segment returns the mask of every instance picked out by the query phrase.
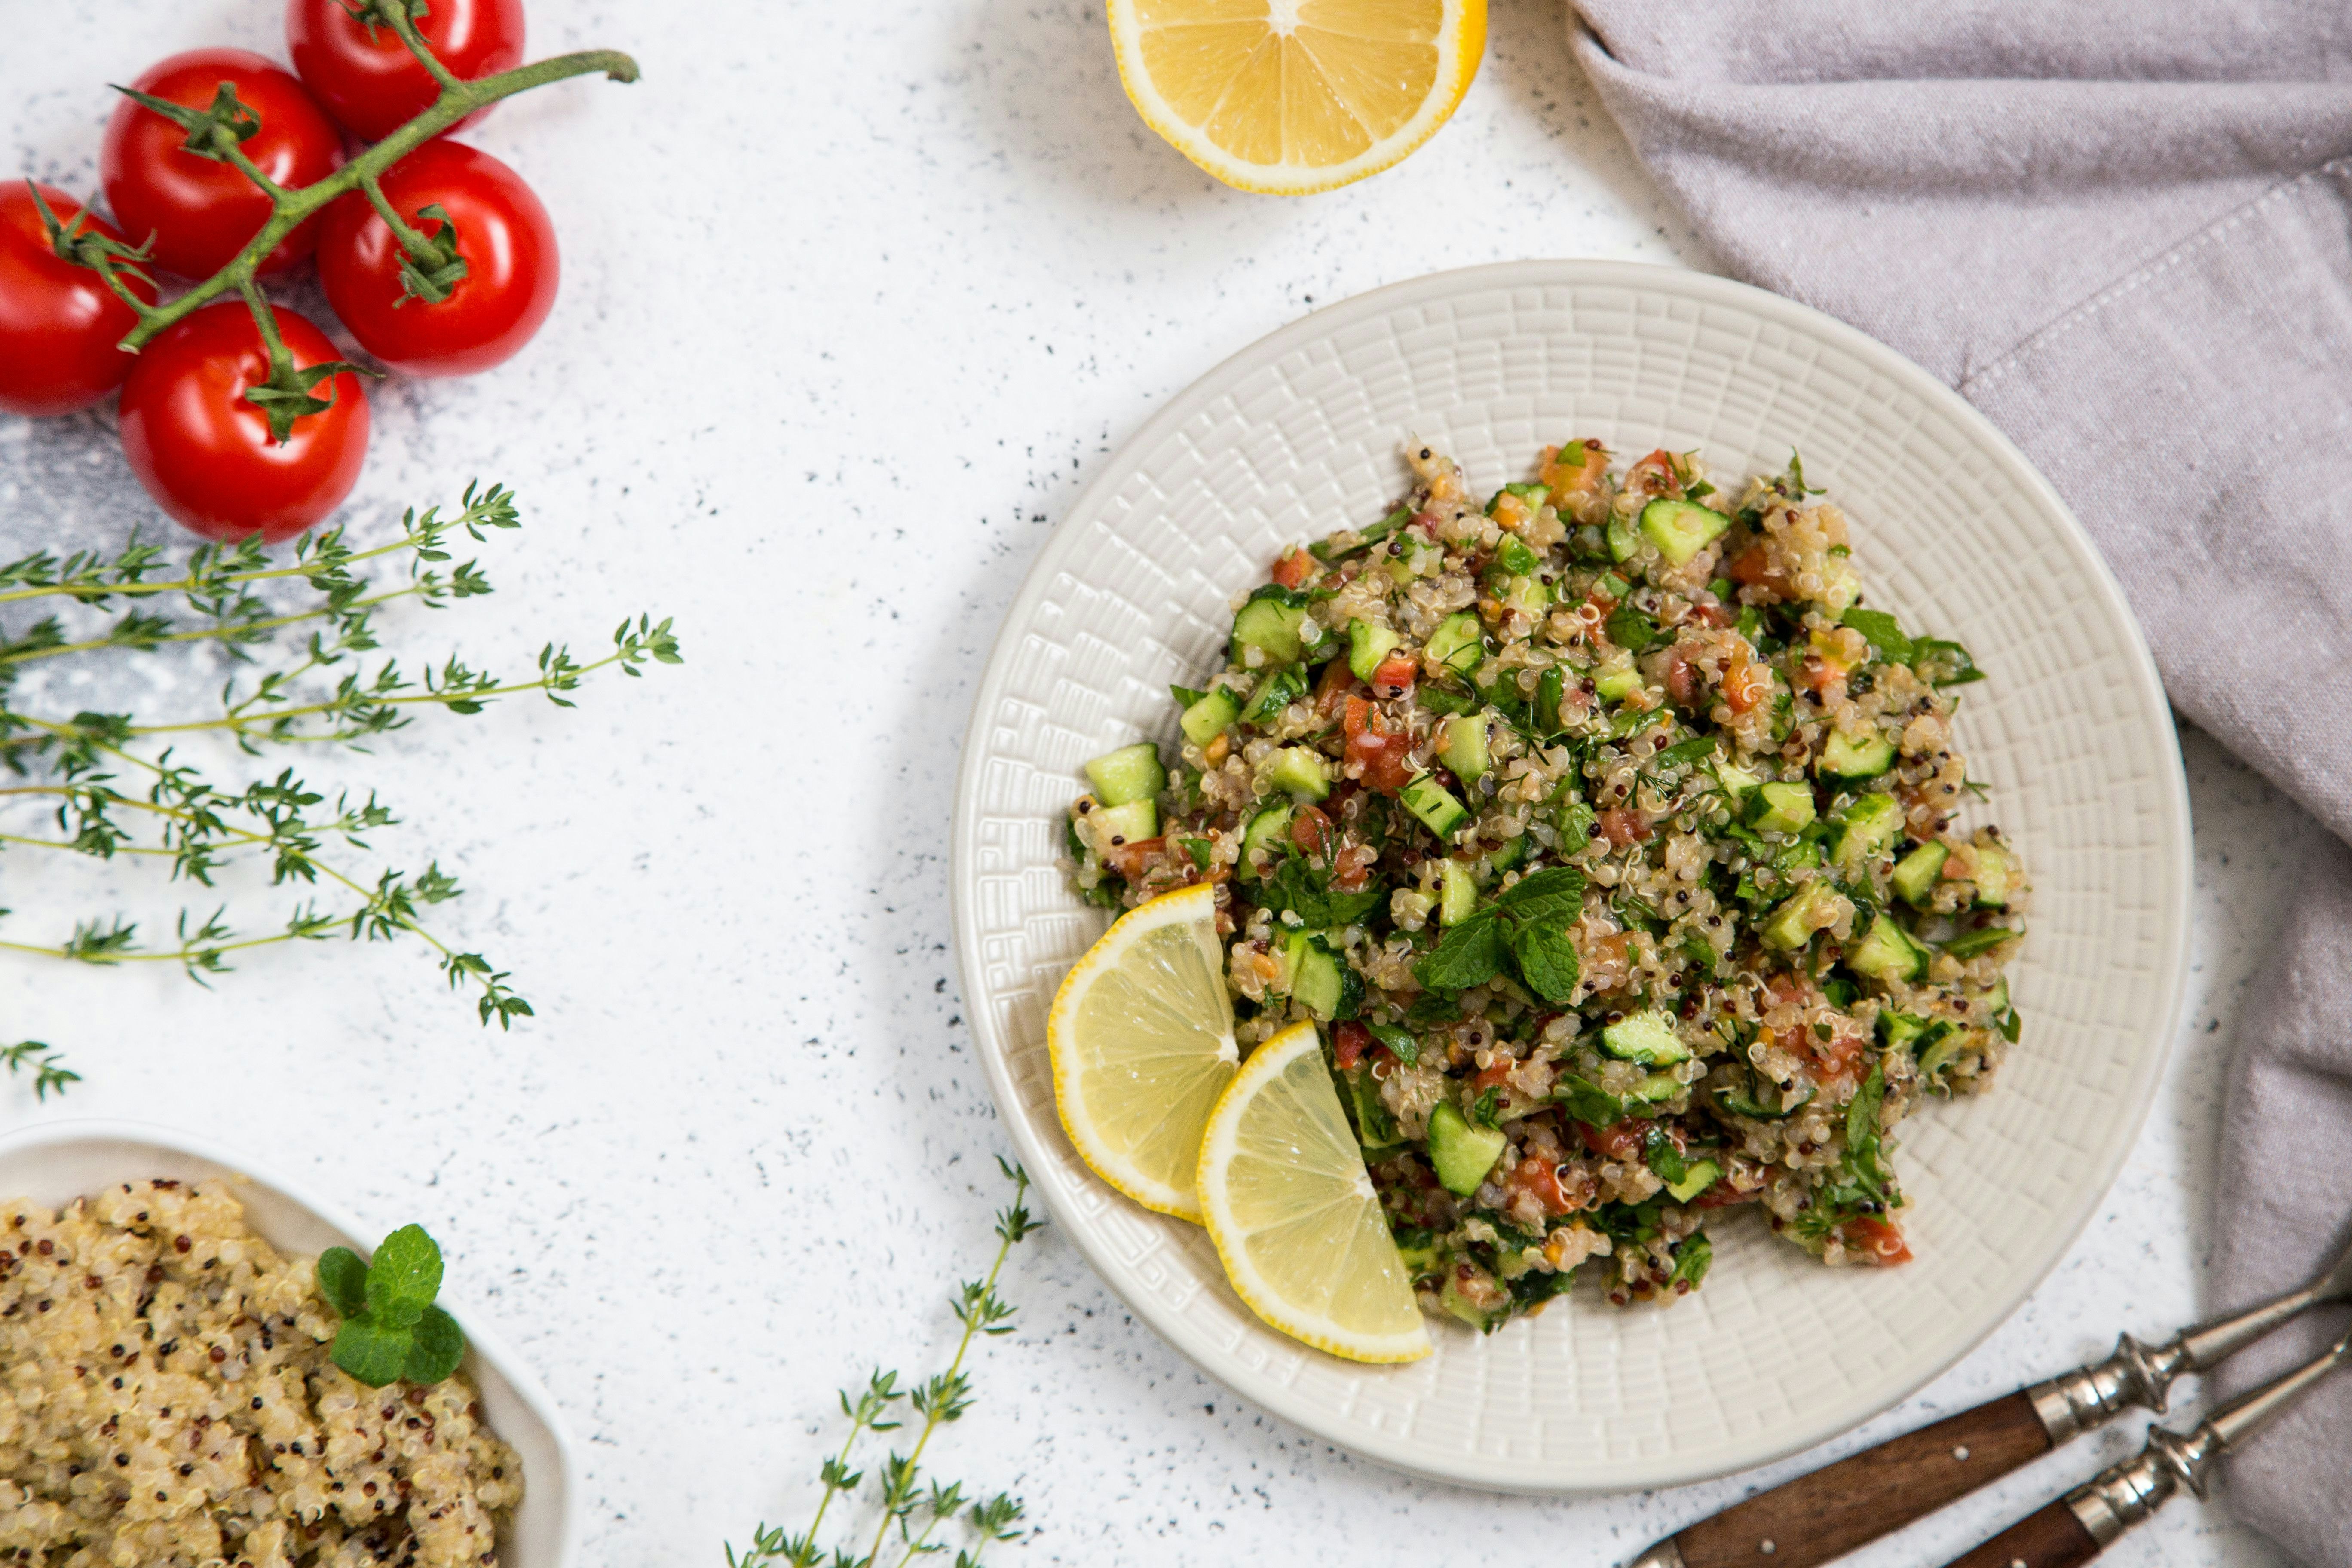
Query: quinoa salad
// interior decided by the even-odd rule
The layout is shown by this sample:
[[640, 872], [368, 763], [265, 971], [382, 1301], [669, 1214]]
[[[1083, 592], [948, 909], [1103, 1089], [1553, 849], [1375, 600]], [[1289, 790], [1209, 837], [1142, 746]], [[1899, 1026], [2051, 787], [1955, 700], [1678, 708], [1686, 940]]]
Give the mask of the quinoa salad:
[[159, 1180], [119, 1184], [56, 1210], [18, 1200], [0, 1208], [0, 1563], [233, 1568], [494, 1568], [498, 1536], [523, 1493], [519, 1458], [484, 1426], [473, 1389], [457, 1375], [424, 1388], [399, 1382], [370, 1389], [329, 1362], [339, 1317], [317, 1289], [312, 1258], [281, 1254], [246, 1226], [241, 1205], [219, 1184]]
[[1544, 1305], [1590, 1264], [1613, 1304], [1675, 1301], [1707, 1276], [1710, 1223], [1754, 1207], [1774, 1234], [1828, 1265], [1895, 1266], [1909, 1258], [1894, 1132], [1926, 1100], [1985, 1089], [2020, 1028], [2002, 971], [2022, 939], [2026, 870], [1996, 828], [1958, 822], [1976, 795], [1951, 726], [1976, 665], [1958, 643], [1915, 633], [1866, 603], [1842, 510], [1790, 468], [1718, 490], [1697, 455], [1654, 451], [1620, 468], [1599, 440], [1544, 447], [1533, 479], [1478, 499], [1456, 462], [1428, 445], [1407, 448], [1414, 488], [1388, 516], [1282, 554], [1266, 584], [1236, 599], [1227, 662], [1198, 689], [1174, 688], [1181, 735], [1172, 765], [1149, 742], [1097, 757], [1068, 816], [1066, 870], [1083, 898], [1115, 910], [1210, 881], [1243, 1052], [1297, 1021], [1313, 1020], [1421, 1304], [1486, 1331]]

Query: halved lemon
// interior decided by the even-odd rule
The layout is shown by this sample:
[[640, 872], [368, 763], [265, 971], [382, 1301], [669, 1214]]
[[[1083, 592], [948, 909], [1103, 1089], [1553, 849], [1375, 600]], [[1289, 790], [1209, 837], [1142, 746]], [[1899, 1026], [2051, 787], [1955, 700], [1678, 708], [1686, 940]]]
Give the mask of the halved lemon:
[[1232, 186], [1266, 194], [1302, 195], [1332, 189], [1386, 169], [1410, 153], [1444, 124], [1464, 98], [1480, 63], [1486, 37], [1486, 0], [1108, 0], [1108, 16], [1123, 86], [1148, 125], [1203, 169]]
[[1300, 1023], [1258, 1046], [1218, 1102], [1202, 1141], [1197, 1184], [1207, 1227], [1237, 1293], [1265, 1321], [1285, 1333], [1335, 1355], [1367, 1363], [1399, 1363], [1426, 1357], [1433, 1348], [1410, 1281], [1340, 1103], [1314, 1025]]
[[1060, 1119], [1073, 1144], [1090, 1167], [1118, 1190], [1147, 1207], [1199, 1223], [1202, 1215], [1193, 1189], [1202, 1130], [1236, 1068], [1238, 1057], [1212, 885], [1202, 884], [1161, 896], [1126, 914], [1083, 956], [1064, 981], [1048, 1018], [1047, 1037]]

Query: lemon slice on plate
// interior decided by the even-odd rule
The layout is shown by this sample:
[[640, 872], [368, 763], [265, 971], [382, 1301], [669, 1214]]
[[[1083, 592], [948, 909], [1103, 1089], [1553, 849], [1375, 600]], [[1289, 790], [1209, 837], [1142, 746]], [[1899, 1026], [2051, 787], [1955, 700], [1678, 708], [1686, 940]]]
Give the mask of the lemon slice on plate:
[[1207, 1226], [1234, 1289], [1262, 1319], [1283, 1332], [1330, 1353], [1359, 1362], [1391, 1363], [1424, 1358], [1433, 1348], [1410, 1281], [1339, 1101], [1315, 1026], [1300, 1023], [1258, 1046], [1218, 1102], [1202, 1142], [1197, 1184]]
[[1202, 1214], [1193, 1188], [1202, 1131], [1239, 1061], [1212, 885], [1202, 884], [1160, 896], [1121, 917], [1065, 978], [1048, 1019], [1047, 1035], [1059, 1118], [1074, 1146], [1097, 1174], [1146, 1207], [1199, 1223]]
[[1107, 13], [1123, 86], [1146, 123], [1190, 159], [1231, 186], [1265, 194], [1303, 195], [1336, 188], [1385, 169], [1414, 151], [1451, 116], [1475, 75], [1485, 43], [1487, 0], [1108, 0]]

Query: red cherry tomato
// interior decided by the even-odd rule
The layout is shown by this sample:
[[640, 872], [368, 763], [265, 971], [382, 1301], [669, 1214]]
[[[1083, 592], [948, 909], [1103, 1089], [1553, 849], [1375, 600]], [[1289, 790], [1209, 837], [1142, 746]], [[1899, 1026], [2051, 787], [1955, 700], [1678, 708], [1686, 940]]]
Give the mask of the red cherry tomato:
[[[100, 163], [102, 184], [119, 226], [136, 242], [152, 236], [154, 266], [185, 278], [206, 279], [228, 263], [272, 215], [270, 200], [236, 166], [187, 152], [183, 127], [127, 98], [119, 104], [103, 137]], [[132, 84], [139, 91], [199, 110], [211, 107], [219, 82], [234, 82], [239, 101], [259, 117], [260, 131], [241, 145], [245, 155], [278, 185], [305, 186], [331, 174], [342, 161], [341, 133], [295, 78], [257, 54], [234, 49], [203, 49], [174, 56], [151, 68]], [[262, 261], [261, 272], [279, 271], [309, 256], [317, 239], [314, 219], [292, 232]]]
[[389, 204], [428, 238], [441, 233], [441, 220], [421, 216], [421, 209], [437, 203], [456, 224], [457, 254], [468, 269], [442, 301], [405, 297], [399, 274], [407, 254], [363, 195], [354, 192], [338, 200], [326, 213], [318, 258], [329, 300], [347, 328], [369, 352], [403, 373], [421, 376], [467, 374], [487, 369], [512, 356], [535, 333], [552, 307], [559, 281], [559, 258], [554, 231], [543, 205], [513, 171], [481, 151], [454, 142], [432, 141], [388, 169], [379, 184]]
[[[99, 402], [128, 375], [135, 358], [114, 346], [138, 321], [131, 310], [112, 294], [96, 272], [58, 258], [27, 185], [19, 182], [0, 187], [0, 412], [40, 417], [69, 413]], [[70, 226], [81, 208], [66, 192], [43, 184], [40, 194], [59, 224]], [[121, 239], [113, 226], [92, 216], [84, 220], [82, 230]], [[136, 293], [152, 302], [154, 291], [134, 279], [125, 279]]]
[[[389, 26], [368, 27], [352, 19], [340, 0], [289, 0], [286, 25], [290, 58], [302, 80], [338, 121], [365, 141], [380, 140], [431, 105], [441, 89]], [[521, 0], [435, 0], [417, 29], [441, 63], [460, 79], [471, 80], [513, 68], [523, 61], [524, 19]], [[456, 123], [459, 127], [473, 123], [489, 111], [485, 107]]]
[[[243, 303], [225, 302], [202, 309], [160, 334], [139, 356], [123, 391], [119, 428], [125, 456], [142, 485], [173, 520], [206, 538], [235, 542], [257, 532], [270, 543], [293, 536], [332, 513], [352, 489], [362, 465], [371, 421], [358, 376], [343, 372], [319, 384], [312, 395], [332, 399], [328, 411], [299, 419], [284, 445], [274, 442], [264, 413], [243, 395], [269, 377], [268, 355], [255, 322]], [[299, 368], [340, 359], [334, 345], [313, 324], [289, 310], [277, 310], [277, 327]]]

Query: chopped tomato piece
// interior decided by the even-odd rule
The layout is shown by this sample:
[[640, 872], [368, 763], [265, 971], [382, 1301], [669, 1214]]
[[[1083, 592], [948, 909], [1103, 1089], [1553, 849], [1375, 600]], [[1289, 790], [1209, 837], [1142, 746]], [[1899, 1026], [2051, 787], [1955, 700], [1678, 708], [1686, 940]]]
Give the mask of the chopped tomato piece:
[[1531, 1192], [1551, 1214], [1566, 1214], [1578, 1207], [1559, 1184], [1557, 1166], [1538, 1158], [1529, 1157], [1519, 1162], [1507, 1179], [1507, 1184]]
[[1709, 1209], [1731, 1206], [1759, 1200], [1763, 1194], [1761, 1188], [1746, 1192], [1737, 1191], [1727, 1182], [1719, 1182], [1695, 1198], [1689, 1206], [1700, 1209]]
[[1290, 825], [1289, 837], [1293, 844], [1304, 854], [1311, 858], [1321, 858], [1329, 854], [1333, 838], [1333, 827], [1329, 817], [1317, 806], [1307, 804], [1297, 810]]
[[1595, 1127], [1588, 1123], [1578, 1123], [1578, 1131], [1586, 1147], [1593, 1152], [1622, 1163], [1640, 1162], [1652, 1123], [1648, 1119], [1630, 1118], [1607, 1128]]
[[1661, 497], [1680, 497], [1683, 491], [1683, 482], [1674, 454], [1658, 448], [1641, 459], [1627, 471], [1624, 489], [1647, 500]]
[[1164, 836], [1109, 847], [1103, 851], [1103, 858], [1109, 867], [1123, 878], [1134, 881], [1140, 874], [1146, 862], [1164, 850], [1165, 841]]
[[1780, 599], [1787, 600], [1797, 597], [1793, 584], [1772, 564], [1765, 546], [1759, 542], [1745, 551], [1731, 562], [1728, 570], [1730, 577], [1743, 585], [1764, 587]]
[[1695, 695], [1694, 667], [1678, 650], [1669, 653], [1665, 683], [1668, 692], [1677, 705], [1689, 706]]
[[1330, 883], [1336, 890], [1342, 892], [1360, 892], [1370, 879], [1370, 867], [1378, 860], [1379, 851], [1369, 845], [1355, 842], [1340, 849], [1334, 858]]
[[1474, 1089], [1482, 1093], [1488, 1089], [1501, 1087], [1517, 1063], [1513, 1058], [1505, 1057], [1473, 1076], [1472, 1084]]
[[1341, 1070], [1349, 1070], [1359, 1064], [1370, 1044], [1370, 1036], [1365, 1025], [1350, 1021], [1339, 1024], [1334, 1031], [1334, 1055], [1337, 1064]]
[[1748, 655], [1742, 644], [1735, 652], [1727, 668], [1723, 689], [1727, 704], [1737, 712], [1748, 712], [1769, 696], [1771, 689], [1770, 676], [1763, 664]]
[[1417, 658], [1409, 655], [1389, 657], [1377, 666], [1373, 675], [1372, 687], [1376, 696], [1385, 700], [1399, 698], [1412, 690], [1417, 677], [1419, 667]]
[[1315, 572], [1318, 564], [1310, 554], [1294, 546], [1275, 563], [1271, 574], [1275, 582], [1285, 588], [1297, 589]]
[[1881, 1265], [1893, 1266], [1910, 1261], [1913, 1256], [1899, 1229], [1891, 1221], [1875, 1216], [1865, 1216], [1847, 1222], [1842, 1228], [1843, 1238], [1850, 1247], [1864, 1253]]
[[1339, 704], [1359, 686], [1345, 658], [1332, 659], [1325, 668], [1314, 693], [1314, 702], [1318, 715], [1327, 719], [1339, 710]]
[[[1540, 468], [1538, 478], [1550, 489], [1555, 506], [1567, 498], [1591, 493], [1599, 483], [1606, 468], [1605, 456], [1594, 442], [1573, 442], [1548, 455]], [[1580, 460], [1573, 467], [1561, 460], [1563, 455], [1580, 455]]]
[[1597, 826], [1613, 847], [1622, 847], [1635, 842], [1645, 841], [1651, 837], [1651, 829], [1636, 810], [1620, 807], [1603, 811], [1597, 816]]
[[1411, 781], [1412, 772], [1408, 763], [1410, 737], [1391, 731], [1381, 710], [1370, 700], [1350, 695], [1347, 700], [1344, 721], [1347, 762], [1354, 767], [1364, 784], [1384, 795], [1393, 795]]
[[1735, 623], [1735, 615], [1727, 606], [1720, 603], [1706, 603], [1694, 605], [1691, 618], [1709, 627], [1719, 629], [1728, 627]]

